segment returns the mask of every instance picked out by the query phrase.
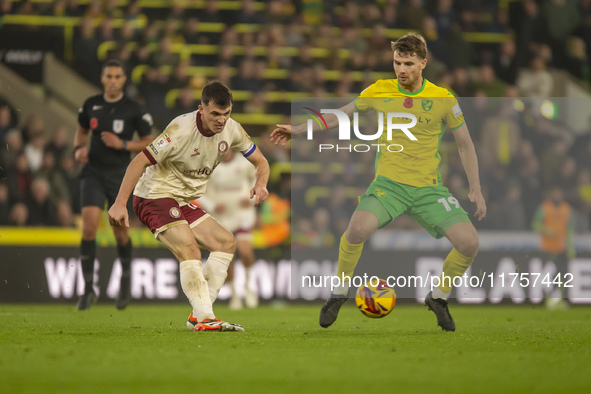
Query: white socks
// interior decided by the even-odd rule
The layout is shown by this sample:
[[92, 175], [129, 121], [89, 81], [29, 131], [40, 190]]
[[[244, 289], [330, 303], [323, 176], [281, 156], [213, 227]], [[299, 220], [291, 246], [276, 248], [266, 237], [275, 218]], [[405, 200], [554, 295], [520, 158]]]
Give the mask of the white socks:
[[212, 319], [216, 317], [213, 311], [212, 305], [225, 281], [227, 274], [228, 267], [233, 258], [233, 254], [221, 252], [211, 252], [204, 269], [200, 260], [187, 260], [180, 263], [180, 276], [181, 286], [193, 309], [193, 315], [199, 322], [205, 319]]
[[214, 303], [222, 286], [225, 282], [229, 265], [233, 258], [233, 254], [222, 252], [211, 252], [203, 270], [203, 275], [207, 282], [209, 289], [209, 296], [212, 304]]
[[432, 297], [435, 299], [442, 299], [447, 300], [449, 296], [451, 293], [451, 291], [447, 293], [444, 292], [437, 287], [438, 288], [434, 288], [432, 292]]
[[215, 318], [212, 307], [212, 302], [209, 295], [210, 292], [208, 283], [205, 279], [201, 261], [197, 260], [186, 260], [179, 264], [181, 286], [193, 309], [193, 315], [199, 322], [205, 319], [211, 319]]

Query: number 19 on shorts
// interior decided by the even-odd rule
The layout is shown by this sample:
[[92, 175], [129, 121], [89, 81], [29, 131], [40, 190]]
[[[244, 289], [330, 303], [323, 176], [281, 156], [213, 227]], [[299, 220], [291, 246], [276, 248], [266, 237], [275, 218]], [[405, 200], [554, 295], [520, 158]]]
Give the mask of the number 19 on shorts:
[[457, 199], [454, 197], [448, 197], [447, 199], [445, 198], [441, 198], [437, 200], [440, 203], [444, 206], [447, 212], [450, 212], [452, 208], [452, 204], [456, 208], [461, 208], [459, 203]]

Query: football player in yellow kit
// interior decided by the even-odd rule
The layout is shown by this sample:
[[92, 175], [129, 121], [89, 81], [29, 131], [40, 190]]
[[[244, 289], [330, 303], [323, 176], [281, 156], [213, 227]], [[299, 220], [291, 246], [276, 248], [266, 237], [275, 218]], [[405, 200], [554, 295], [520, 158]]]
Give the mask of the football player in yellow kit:
[[[451, 129], [457, 144], [460, 157], [470, 185], [469, 199], [477, 205], [476, 217], [480, 220], [486, 216], [486, 205], [481, 191], [477, 156], [461, 109], [457, 101], [449, 91], [437, 86], [423, 78], [422, 71], [426, 66], [427, 45], [423, 37], [414, 33], [409, 33], [392, 43], [394, 66], [397, 79], [380, 80], [364, 90], [356, 100], [340, 109], [349, 116], [355, 112], [365, 112], [373, 109], [377, 112], [401, 112], [413, 114], [418, 119], [411, 131], [418, 141], [411, 141], [402, 133], [392, 133], [389, 145], [404, 142], [404, 150], [394, 152], [384, 149], [377, 152], [375, 177], [360, 201], [340, 242], [337, 274], [339, 278], [352, 276], [361, 255], [364, 242], [379, 228], [386, 226], [400, 214], [408, 214], [415, 219], [435, 238], [446, 236], [454, 247], [445, 260], [442, 271], [440, 285], [426, 295], [425, 303], [436, 315], [438, 324], [444, 331], [455, 331], [455, 323], [448, 309], [447, 300], [452, 288], [453, 278], [462, 275], [473, 262], [478, 250], [478, 235], [467, 214], [448, 190], [442, 184], [438, 166], [440, 162], [439, 144], [447, 126]], [[335, 289], [321, 310], [320, 325], [326, 328], [336, 321], [340, 308], [348, 299], [349, 287], [345, 284]], [[278, 125], [271, 135], [272, 142], [285, 144], [292, 136], [306, 133], [306, 128], [304, 124], [293, 128], [289, 125]], [[329, 129], [338, 125], [337, 115], [327, 114], [325, 118]], [[379, 142], [385, 141], [382, 135]]]

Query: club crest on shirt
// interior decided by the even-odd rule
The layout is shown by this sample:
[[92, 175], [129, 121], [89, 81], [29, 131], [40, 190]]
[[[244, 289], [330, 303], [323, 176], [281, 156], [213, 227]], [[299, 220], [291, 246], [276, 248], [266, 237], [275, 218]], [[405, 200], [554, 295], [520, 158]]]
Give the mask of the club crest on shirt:
[[223, 154], [227, 152], [229, 147], [228, 143], [225, 141], [220, 141], [218, 145], [218, 152], [219, 154]]
[[117, 119], [113, 121], [113, 132], [118, 134], [122, 132], [124, 128], [124, 120], [119, 120]]
[[428, 111], [429, 111], [432, 109], [433, 105], [433, 100], [427, 100], [423, 99], [422, 102], [422, 106], [423, 110]]
[[170, 207], [169, 213], [172, 218], [180, 218], [181, 214], [181, 212], [179, 208], [177, 207], [172, 207], [171, 209]]
[[171, 140], [168, 134], [164, 134], [156, 143], [156, 147], [161, 148], [165, 146], [169, 143], [171, 142]]

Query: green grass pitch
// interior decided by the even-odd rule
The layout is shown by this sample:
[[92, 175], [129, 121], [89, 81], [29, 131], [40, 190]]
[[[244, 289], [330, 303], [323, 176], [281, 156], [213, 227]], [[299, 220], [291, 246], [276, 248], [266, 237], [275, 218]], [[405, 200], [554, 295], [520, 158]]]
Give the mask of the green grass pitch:
[[549, 311], [539, 306], [449, 306], [458, 326], [455, 333], [444, 333], [436, 326], [434, 314], [417, 305], [400, 305], [387, 317], [375, 320], [364, 317], [350, 304], [342, 310], [336, 325], [324, 330], [317, 323], [320, 305], [290, 305], [283, 308], [264, 307], [254, 310], [230, 311], [223, 305], [216, 307], [217, 314], [225, 320], [242, 324], [247, 331], [243, 333], [194, 333], [184, 327], [190, 307], [174, 305], [130, 306], [125, 312], [117, 311], [114, 306], [94, 305], [88, 312], [76, 312], [73, 305], [0, 305], [0, 393], [205, 393], [367, 393], [371, 392], [430, 393], [511, 393], [540, 392], [590, 393], [591, 387], [591, 307], [575, 307], [562, 311]]

